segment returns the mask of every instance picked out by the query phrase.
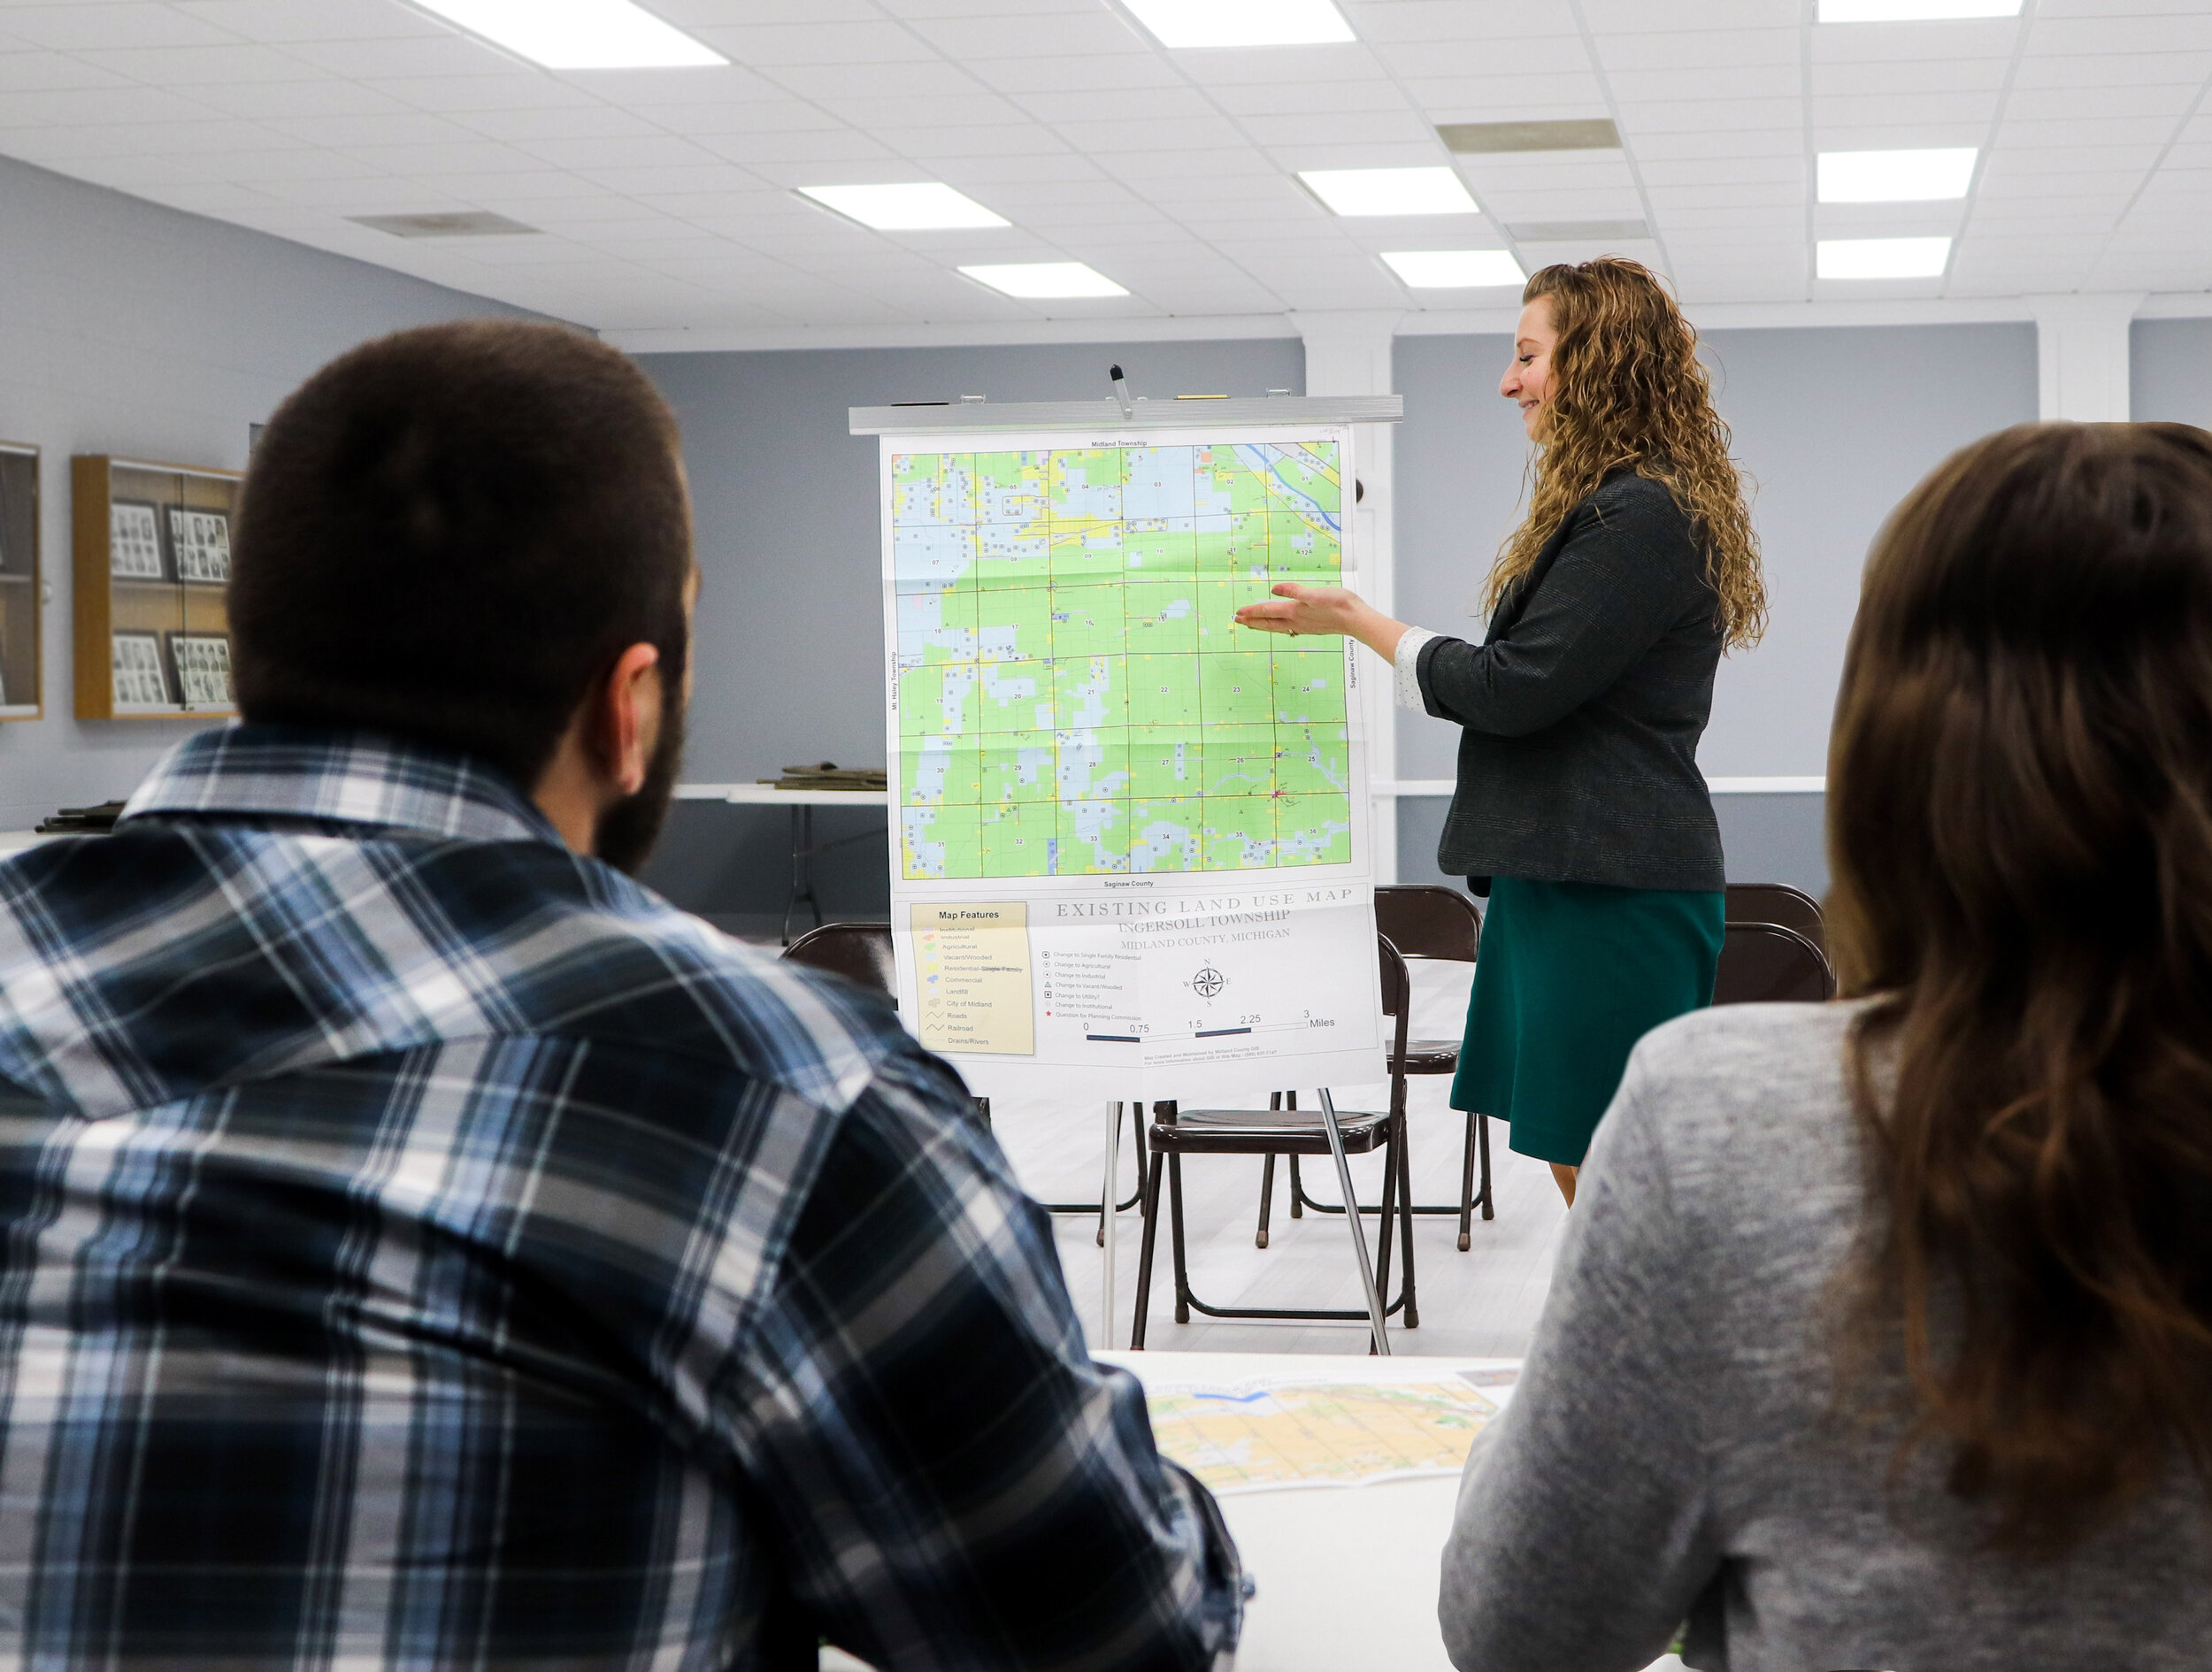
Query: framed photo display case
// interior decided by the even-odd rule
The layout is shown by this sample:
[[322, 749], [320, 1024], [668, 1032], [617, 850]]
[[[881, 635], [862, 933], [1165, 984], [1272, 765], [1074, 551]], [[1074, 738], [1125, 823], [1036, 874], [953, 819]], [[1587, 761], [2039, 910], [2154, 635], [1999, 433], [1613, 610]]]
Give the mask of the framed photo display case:
[[0, 441], [0, 721], [34, 719], [42, 716], [41, 642], [42, 594], [40, 543], [39, 476], [41, 455], [37, 448]]
[[72, 461], [77, 716], [81, 718], [204, 717], [233, 713], [227, 588], [230, 576], [231, 531], [241, 478], [236, 472], [97, 456], [80, 456]]

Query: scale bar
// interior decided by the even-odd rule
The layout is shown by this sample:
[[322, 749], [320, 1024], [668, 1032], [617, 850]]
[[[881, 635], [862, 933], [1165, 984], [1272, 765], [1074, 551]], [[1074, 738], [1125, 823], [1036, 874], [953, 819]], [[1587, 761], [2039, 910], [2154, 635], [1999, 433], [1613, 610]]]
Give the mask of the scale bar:
[[1087, 1041], [1100, 1042], [1142, 1043], [1141, 1036], [1126, 1036], [1093, 1033], [1085, 1035]]
[[1193, 1036], [1195, 1039], [1247, 1034], [1253, 1032], [1253, 1029], [1248, 1026], [1195, 1032]]

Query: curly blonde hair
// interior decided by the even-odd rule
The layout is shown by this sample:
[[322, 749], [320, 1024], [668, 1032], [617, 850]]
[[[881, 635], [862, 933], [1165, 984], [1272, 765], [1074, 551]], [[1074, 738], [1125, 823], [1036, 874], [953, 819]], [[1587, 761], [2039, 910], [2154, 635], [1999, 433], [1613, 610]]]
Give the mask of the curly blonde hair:
[[1712, 408], [1709, 378], [1695, 355], [1697, 334], [1653, 272], [1633, 260], [1607, 256], [1581, 264], [1548, 265], [1528, 279], [1523, 301], [1548, 297], [1558, 342], [1553, 355], [1553, 394], [1548, 403], [1526, 518], [1503, 545], [1486, 582], [1486, 607], [1494, 608], [1508, 586], [1530, 571], [1546, 541], [1609, 472], [1624, 466], [1666, 487], [1704, 544], [1727, 648], [1755, 645], [1767, 625], [1767, 604], [1759, 548], [1745, 495], [1743, 477], [1730, 455], [1731, 432]]

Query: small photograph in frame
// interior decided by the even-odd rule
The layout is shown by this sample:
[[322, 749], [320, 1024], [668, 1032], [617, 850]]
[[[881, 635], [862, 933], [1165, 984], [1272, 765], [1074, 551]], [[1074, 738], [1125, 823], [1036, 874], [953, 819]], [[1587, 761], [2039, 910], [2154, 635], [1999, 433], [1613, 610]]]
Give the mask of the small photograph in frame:
[[227, 634], [170, 632], [166, 636], [170, 662], [174, 671], [179, 699], [190, 708], [232, 709], [234, 705], [231, 677], [231, 642]]
[[112, 698], [115, 705], [173, 705], [174, 701], [169, 690], [159, 636], [156, 633], [117, 631], [111, 633]]
[[118, 500], [111, 502], [111, 574], [115, 579], [160, 581], [165, 576], [156, 507], [150, 503]]
[[230, 579], [230, 527], [227, 515], [220, 511], [194, 510], [173, 506], [167, 509], [171, 548], [178, 579], [185, 583], [226, 585]]

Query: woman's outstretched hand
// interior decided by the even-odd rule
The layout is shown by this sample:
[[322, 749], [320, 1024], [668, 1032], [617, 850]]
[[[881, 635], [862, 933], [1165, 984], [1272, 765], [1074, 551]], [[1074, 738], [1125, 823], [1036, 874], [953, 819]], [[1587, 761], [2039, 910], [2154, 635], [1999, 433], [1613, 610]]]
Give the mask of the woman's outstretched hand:
[[1294, 635], [1344, 634], [1352, 631], [1356, 611], [1364, 607], [1356, 594], [1345, 588], [1284, 582], [1273, 586], [1271, 598], [1240, 608], [1234, 617], [1238, 625], [1263, 631]]
[[1240, 608], [1234, 617], [1239, 625], [1291, 636], [1341, 634], [1355, 637], [1386, 659], [1394, 655], [1406, 625], [1381, 615], [1347, 588], [1284, 582], [1273, 586], [1271, 597]]

